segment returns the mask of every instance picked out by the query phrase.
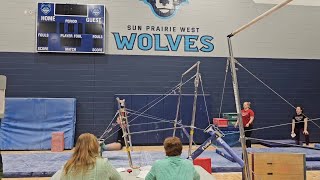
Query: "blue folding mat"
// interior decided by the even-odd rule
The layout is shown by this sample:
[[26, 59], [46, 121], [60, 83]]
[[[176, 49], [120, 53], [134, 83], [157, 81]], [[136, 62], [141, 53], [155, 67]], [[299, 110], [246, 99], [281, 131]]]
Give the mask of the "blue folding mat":
[[72, 98], [6, 98], [5, 111], [5, 116], [1, 123], [0, 136], [0, 148], [3, 150], [43, 150], [51, 148], [51, 142], [52, 132], [64, 132], [65, 149], [72, 149], [74, 145], [76, 116], [76, 99]]
[[[312, 149], [295, 147], [288, 148], [286, 147], [277, 147], [273, 148], [248, 148], [247, 151], [250, 152], [271, 152], [275, 153], [278, 152], [297, 153], [305, 153], [306, 155], [306, 161], [320, 161], [320, 151], [316, 149]], [[226, 159], [230, 159], [226, 156], [228, 156], [228, 154], [224, 149], [220, 148], [218, 149], [216, 149], [216, 153], [226, 158]], [[242, 154], [242, 149], [239, 147], [234, 147], [233, 149], [240, 157]], [[320, 163], [319, 164], [320, 166]]]
[[272, 140], [268, 141], [258, 141], [259, 144], [269, 147], [293, 147], [290, 145], [294, 145], [295, 143], [296, 142], [292, 139], [287, 139], [283, 140], [274, 140], [270, 141]]

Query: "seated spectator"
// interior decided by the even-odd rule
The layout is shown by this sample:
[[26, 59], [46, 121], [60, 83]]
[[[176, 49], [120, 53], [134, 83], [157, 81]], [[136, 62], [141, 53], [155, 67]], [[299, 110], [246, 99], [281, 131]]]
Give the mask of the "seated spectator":
[[164, 143], [164, 147], [166, 154], [166, 159], [156, 161], [153, 165], [150, 172], [146, 176], [145, 180], [200, 180], [200, 176], [194, 167], [192, 161], [186, 159], [182, 159], [180, 156], [182, 152], [182, 144], [179, 138], [175, 137], [170, 137], [165, 139]]
[[73, 155], [67, 162], [64, 166], [62, 170], [60, 170], [61, 175], [60, 179], [63, 180], [122, 180], [121, 176], [111, 164], [106, 160], [102, 158], [99, 154], [99, 144], [96, 137], [94, 135], [87, 133], [80, 135], [75, 146]]

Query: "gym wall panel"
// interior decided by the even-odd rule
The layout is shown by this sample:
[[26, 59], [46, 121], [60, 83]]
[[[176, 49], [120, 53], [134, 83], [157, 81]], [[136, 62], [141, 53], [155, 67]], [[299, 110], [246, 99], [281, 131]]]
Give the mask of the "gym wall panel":
[[[83, 55], [46, 54], [20, 53], [0, 53], [0, 74], [6, 75], [8, 79], [7, 90], [7, 97], [28, 97], [77, 98], [77, 116], [76, 135], [86, 132], [90, 132], [100, 136], [114, 115], [115, 109], [114, 94], [160, 94], [164, 93], [179, 83], [181, 74], [199, 59], [201, 61], [200, 70], [204, 84], [205, 93], [210, 94], [210, 98], [212, 117], [218, 117], [225, 70], [226, 58], [171, 57], [165, 56], [121, 56], [105, 55], [101, 56]], [[307, 115], [312, 118], [316, 118], [320, 116], [318, 107], [320, 106], [320, 71], [320, 61], [314, 60], [307, 61], [296, 59], [289, 60], [285, 59], [271, 59], [241, 58], [240, 62], [290, 102], [295, 105], [302, 104]], [[251, 101], [253, 109], [256, 113], [255, 127], [261, 127], [290, 122], [294, 110], [255, 79], [239, 67], [238, 71], [241, 101]], [[275, 139], [290, 139], [290, 125], [277, 128], [254, 132], [253, 137]], [[234, 112], [235, 108], [232, 85], [230, 75], [228, 75], [222, 112]], [[319, 128], [309, 122], [311, 139], [320, 141]], [[175, 108], [174, 99], [164, 103], [164, 113], [167, 114], [171, 108]], [[184, 88], [184, 93], [193, 94], [193, 82], [189, 83], [188, 88]], [[31, 71], [18, 71], [13, 67], [20, 67], [25, 63]], [[62, 68], [70, 70], [54, 71], [50, 70]], [[78, 70], [79, 76], [74, 75]], [[56, 76], [50, 72], [56, 72]], [[83, 72], [84, 67], [88, 70]], [[155, 78], [157, 83], [152, 82]]]
[[[320, 2], [319, 1], [309, 0], [294, 0], [296, 1], [292, 1], [289, 5], [296, 5], [311, 6], [320, 6]], [[257, 3], [268, 4], [278, 4], [282, 2], [281, 0], [252, 0]]]
[[[167, 19], [162, 19], [157, 17], [153, 14], [151, 9], [144, 1], [136, 0], [124, 0], [110, 1], [94, 0], [90, 1], [84, 0], [71, 1], [59, 0], [52, 0], [49, 2], [105, 4], [107, 11], [107, 23], [106, 34], [107, 54], [130, 55], [153, 55], [176, 56], [191, 56], [222, 57], [227, 56], [227, 41], [226, 36], [237, 28], [253, 19], [273, 6], [274, 5], [256, 3], [252, 0], [188, 0], [188, 3], [182, 4], [174, 17]], [[320, 6], [287, 6], [258, 23], [243, 32], [233, 39], [234, 45], [235, 57], [263, 58], [314, 59], [320, 59], [320, 52], [318, 48], [320, 24], [318, 18], [320, 15]], [[0, 20], [1, 24], [0, 35], [0, 52], [35, 52], [36, 22], [36, 0], [11, 0], [2, 2], [0, 8]], [[156, 34], [160, 34], [162, 39], [160, 45], [168, 44], [165, 34], [172, 34], [175, 38], [178, 34], [185, 35], [197, 35], [201, 36], [208, 35], [213, 37], [214, 50], [208, 53], [204, 52], [185, 52], [183, 37], [178, 51], [155, 51], [155, 45], [151, 50], [147, 51], [139, 50], [137, 46], [132, 50], [118, 50], [113, 33], [118, 33], [122, 36], [128, 36], [132, 33], [138, 33], [138, 35], [143, 33]], [[149, 30], [145, 30], [146, 26], [156, 26], [177, 27], [176, 32], [153, 32]], [[180, 32], [179, 27], [192, 27], [199, 28], [199, 32], [192, 33]], [[126, 27], [129, 25], [141, 25], [143, 30], [131, 31]], [[194, 43], [201, 48], [201, 42]]]

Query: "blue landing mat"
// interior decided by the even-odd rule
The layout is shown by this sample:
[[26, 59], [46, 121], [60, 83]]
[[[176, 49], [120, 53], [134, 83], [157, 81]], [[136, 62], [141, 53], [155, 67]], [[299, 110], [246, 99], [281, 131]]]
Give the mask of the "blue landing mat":
[[[269, 147], [291, 147], [290, 144], [295, 145], [293, 144], [295, 144], [295, 141], [291, 139], [286, 139], [288, 140], [272, 140], [273, 142], [262, 141], [258, 141], [259, 144]], [[288, 143], [289, 145], [288, 144], [287, 146]]]
[[[258, 143], [267, 147], [296, 147], [294, 146], [290, 146], [292, 145], [290, 144], [295, 145], [295, 141], [291, 139], [286, 139], [288, 140], [272, 140], [272, 142], [262, 141], [258, 141]], [[318, 145], [316, 143], [314, 148], [312, 147], [304, 147], [305, 149], [315, 149], [320, 150], [320, 145]], [[305, 142], [300, 141], [300, 145], [301, 144]]]
[[4, 173], [4, 177], [46, 177], [51, 176], [62, 166], [63, 166], [67, 159], [70, 158], [71, 153], [33, 153], [29, 154], [2, 154], [3, 159]]
[[[307, 149], [303, 148], [288, 148], [282, 147], [284, 148], [250, 148], [246, 150], [249, 152], [280, 152], [297, 153], [302, 153], [306, 154], [306, 161], [320, 161], [320, 150]], [[237, 148], [233, 148], [234, 151], [240, 156], [241, 156], [242, 152], [241, 148], [235, 147]], [[225, 153], [227, 152], [224, 149], [220, 148], [216, 151], [219, 151]], [[320, 167], [320, 164], [319, 165]]]
[[[3, 154], [4, 168], [4, 177], [31, 177], [52, 176], [57, 170], [61, 168], [72, 153], [66, 152], [64, 153], [41, 153], [19, 154]], [[199, 157], [210, 157], [212, 160], [212, 168], [213, 172], [240, 172], [241, 170], [240, 166], [236, 163], [231, 162], [219, 155], [213, 151], [206, 151]], [[141, 151], [140, 153], [137, 149], [137, 152], [132, 153], [133, 161], [135, 165], [143, 166], [148, 165], [152, 165], [154, 161], [165, 158], [164, 152], [157, 151], [149, 152]], [[113, 152], [104, 152], [103, 156], [108, 158], [113, 165], [117, 168], [122, 167], [128, 167], [128, 162], [126, 152], [122, 151], [115, 151]], [[307, 157], [320, 157], [320, 151], [305, 149], [293, 148], [295, 149], [290, 150], [291, 148], [262, 148], [260, 149], [254, 149], [255, 152], [260, 152], [268, 149], [268, 152], [274, 152], [274, 149], [279, 150], [275, 152], [305, 152]], [[306, 161], [307, 170], [320, 170], [320, 161]], [[187, 157], [187, 152], [185, 151], [181, 157]], [[235, 148], [236, 151], [240, 153], [240, 148]]]

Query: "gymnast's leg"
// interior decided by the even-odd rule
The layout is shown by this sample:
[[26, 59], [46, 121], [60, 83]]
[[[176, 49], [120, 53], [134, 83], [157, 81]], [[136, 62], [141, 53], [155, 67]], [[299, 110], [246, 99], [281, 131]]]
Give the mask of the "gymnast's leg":
[[305, 134], [305, 142], [307, 146], [309, 146], [310, 140], [309, 134]]
[[296, 145], [300, 145], [300, 134], [301, 128], [295, 127], [294, 131], [296, 135], [295, 139]]
[[102, 148], [103, 151], [114, 151], [121, 150], [125, 145], [124, 138], [122, 137], [123, 135], [122, 129], [118, 130], [118, 132], [117, 141], [109, 144], [103, 145]]
[[123, 146], [120, 144], [122, 143], [116, 142], [108, 144], [107, 144], [103, 146], [103, 151], [114, 151], [121, 150]]
[[[246, 137], [250, 138], [252, 133], [253, 125], [252, 124], [248, 126], [250, 127], [244, 127], [245, 133], [245, 137]], [[248, 139], [246, 141], [246, 146], [247, 148], [251, 148], [251, 141], [252, 140]]]

